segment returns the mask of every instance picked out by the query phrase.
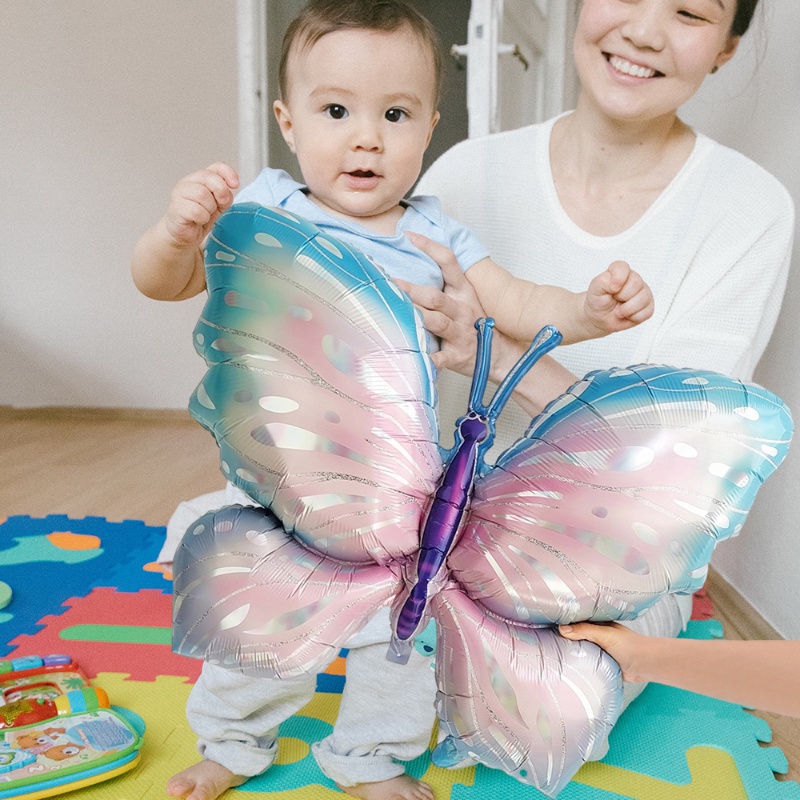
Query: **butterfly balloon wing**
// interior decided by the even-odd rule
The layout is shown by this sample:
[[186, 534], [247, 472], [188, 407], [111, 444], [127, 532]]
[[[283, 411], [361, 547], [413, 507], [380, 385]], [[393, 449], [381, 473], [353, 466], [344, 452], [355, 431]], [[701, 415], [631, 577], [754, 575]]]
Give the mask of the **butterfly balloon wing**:
[[538, 624], [563, 623], [586, 619], [601, 620], [631, 619], [668, 592], [691, 592], [702, 586], [715, 543], [738, 534], [759, 487], [785, 457], [793, 428], [789, 411], [779, 398], [763, 388], [711, 372], [647, 365], [590, 373], [536, 418], [523, 438], [501, 455], [495, 468], [476, 483], [469, 525], [448, 562], [454, 577], [485, 608], [508, 619]]
[[195, 332], [195, 345], [210, 367], [191, 400], [190, 411], [218, 440], [223, 473], [269, 512], [242, 508], [213, 515], [188, 532], [175, 561], [174, 649], [251, 673], [287, 677], [315, 672], [382, 606], [389, 604], [403, 585], [396, 562], [417, 551], [421, 517], [441, 471], [432, 366], [423, 329], [410, 300], [365, 256], [291, 214], [250, 204], [234, 205], [216, 224], [207, 242], [206, 267], [209, 296]]
[[555, 796], [606, 737], [621, 710], [621, 677], [614, 661], [593, 645], [564, 640], [551, 625], [585, 619], [606, 620], [632, 617], [669, 591], [690, 591], [702, 583], [714, 543], [738, 532], [758, 488], [784, 457], [792, 430], [787, 408], [767, 390], [713, 373], [646, 366], [592, 373], [534, 419], [524, 438], [498, 458], [495, 468], [477, 479], [467, 524], [447, 560], [452, 584], [431, 601], [437, 625], [437, 707], [447, 737], [433, 755], [444, 767], [470, 756]]
[[293, 678], [320, 673], [337, 654], [345, 642], [397, 594], [400, 578], [389, 566], [350, 564], [325, 557], [298, 542], [269, 510], [259, 507], [230, 506], [203, 516], [189, 527], [174, 559], [173, 649], [180, 654], [198, 658], [257, 677]]
[[436, 674], [438, 687], [437, 710], [446, 738], [433, 753], [433, 761], [443, 767], [454, 766], [466, 758], [473, 758], [488, 766], [502, 771], [554, 798], [595, 751], [601, 749], [622, 708], [622, 677], [617, 663], [596, 645], [588, 642], [572, 642], [560, 636], [556, 629], [515, 624], [491, 615], [454, 585], [437, 594], [430, 603], [437, 626]]
[[287, 213], [250, 204], [234, 205], [217, 223], [207, 243], [206, 266], [209, 297], [195, 332], [195, 345], [210, 367], [189, 404], [192, 415], [212, 432], [219, 444], [223, 473], [257, 502], [273, 511], [286, 529], [316, 551], [345, 561], [385, 563], [416, 551], [420, 518], [441, 471], [436, 418], [433, 368], [427, 353], [425, 334], [412, 303], [377, 266], [351, 247], [322, 233], [317, 227]]

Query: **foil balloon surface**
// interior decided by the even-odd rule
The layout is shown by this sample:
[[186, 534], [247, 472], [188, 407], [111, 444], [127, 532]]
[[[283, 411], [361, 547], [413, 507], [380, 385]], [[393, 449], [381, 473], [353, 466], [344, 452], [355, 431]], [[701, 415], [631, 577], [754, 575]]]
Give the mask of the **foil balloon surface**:
[[738, 533], [759, 487], [786, 455], [792, 429], [789, 410], [769, 391], [710, 372], [646, 365], [590, 373], [533, 420], [527, 432], [489, 468], [484, 461], [496, 419], [517, 383], [539, 356], [559, 343], [558, 332], [545, 328], [487, 405], [483, 404], [493, 323], [481, 320], [475, 379], [453, 450], [440, 451], [433, 369], [420, 320], [409, 299], [365, 256], [288, 213], [243, 203], [223, 214], [208, 240], [206, 262], [209, 298], [195, 332], [195, 345], [210, 367], [190, 402], [191, 413], [218, 439], [223, 473], [264, 508], [232, 507], [207, 515], [190, 527], [174, 560], [173, 649], [254, 675], [288, 678], [321, 670], [380, 607], [393, 606], [394, 634], [388, 658], [402, 662], [431, 618], [436, 622], [437, 711], [447, 736], [433, 755], [444, 766], [470, 756], [555, 796], [605, 739], [621, 710], [621, 674], [615, 662], [592, 643], [564, 640], [553, 626], [561, 622], [631, 619], [669, 592], [691, 592], [702, 584], [715, 543]]
[[208, 240], [206, 256], [207, 302], [195, 330], [195, 345], [210, 367], [189, 403], [192, 415], [213, 433], [220, 447], [222, 471], [230, 481], [279, 517], [285, 529], [319, 552], [351, 562], [382, 563], [417, 551], [420, 520], [441, 471], [432, 366], [428, 358], [423, 328], [416, 323], [414, 307], [391, 281], [361, 254], [321, 234], [315, 226], [283, 213], [247, 204], [233, 206], [217, 223]]

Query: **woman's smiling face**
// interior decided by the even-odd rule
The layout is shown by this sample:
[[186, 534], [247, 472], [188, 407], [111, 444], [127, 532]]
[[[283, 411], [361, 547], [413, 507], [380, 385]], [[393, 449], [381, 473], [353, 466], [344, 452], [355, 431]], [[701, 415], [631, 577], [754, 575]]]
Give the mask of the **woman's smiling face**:
[[584, 0], [574, 40], [574, 56], [584, 92], [603, 113], [616, 120], [644, 121], [672, 114], [695, 93], [708, 73], [728, 60], [735, 52], [739, 38], [729, 35], [737, 0]]

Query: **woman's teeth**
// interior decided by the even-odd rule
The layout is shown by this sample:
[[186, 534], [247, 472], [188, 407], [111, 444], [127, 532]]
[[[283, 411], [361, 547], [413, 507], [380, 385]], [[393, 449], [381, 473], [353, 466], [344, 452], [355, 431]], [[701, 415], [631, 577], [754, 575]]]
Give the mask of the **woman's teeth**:
[[624, 59], [617, 56], [610, 56], [609, 61], [613, 68], [620, 72], [634, 77], [649, 78], [656, 75], [656, 71], [647, 67], [636, 65]]

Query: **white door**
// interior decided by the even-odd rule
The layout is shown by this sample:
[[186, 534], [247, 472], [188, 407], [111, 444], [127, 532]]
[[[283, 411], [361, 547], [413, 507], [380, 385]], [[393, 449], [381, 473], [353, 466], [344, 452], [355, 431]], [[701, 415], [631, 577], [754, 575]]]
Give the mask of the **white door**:
[[577, 85], [572, 60], [571, 42], [577, 16], [577, 0], [472, 0], [467, 45], [455, 45], [452, 50], [454, 57], [466, 58], [469, 123], [469, 138], [542, 121], [572, 106], [577, 94]]

